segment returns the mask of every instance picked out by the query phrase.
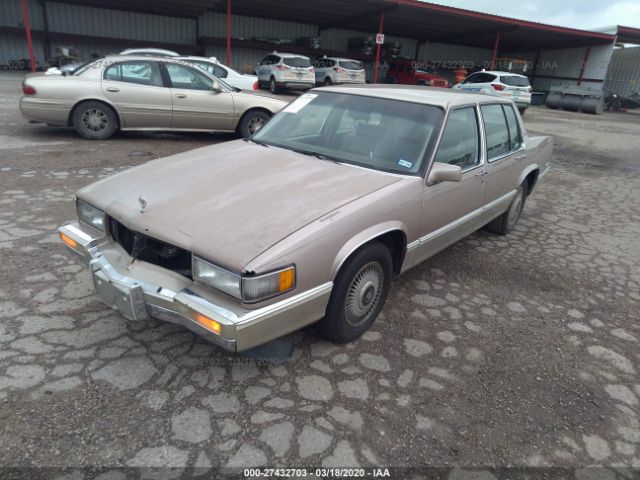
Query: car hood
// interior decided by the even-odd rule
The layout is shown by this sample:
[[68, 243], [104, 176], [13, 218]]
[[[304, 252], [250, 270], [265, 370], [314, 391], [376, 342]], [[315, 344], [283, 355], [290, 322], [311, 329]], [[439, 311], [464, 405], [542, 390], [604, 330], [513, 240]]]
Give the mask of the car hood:
[[284, 100], [280, 97], [273, 95], [268, 92], [259, 90], [242, 90], [239, 92], [234, 92], [234, 95], [239, 96], [246, 96], [254, 102], [256, 98], [261, 99], [268, 99], [272, 100], [276, 104], [281, 104], [282, 108], [287, 105], [290, 101]]
[[242, 271], [248, 263], [270, 247], [294, 232], [335, 209], [400, 180], [398, 176], [357, 167], [329, 162], [275, 147], [267, 147], [239, 140], [195, 150], [153, 161], [110, 177], [87, 187], [78, 193], [78, 197], [101, 209], [131, 229], [188, 250], [235, 271]]

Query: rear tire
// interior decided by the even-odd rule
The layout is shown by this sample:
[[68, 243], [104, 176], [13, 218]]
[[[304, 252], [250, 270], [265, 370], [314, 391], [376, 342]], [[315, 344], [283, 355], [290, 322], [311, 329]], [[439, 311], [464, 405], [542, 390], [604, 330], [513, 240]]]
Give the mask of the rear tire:
[[505, 235], [509, 233], [514, 228], [522, 213], [526, 199], [526, 187], [524, 183], [518, 187], [517, 192], [508, 209], [501, 215], [486, 225], [488, 230], [496, 234]]
[[275, 79], [276, 78], [272, 77], [271, 78], [269, 82], [269, 91], [273, 94], [277, 94], [279, 90]]
[[248, 112], [244, 115], [239, 125], [238, 130], [240, 134], [243, 138], [249, 138], [255, 134], [259, 129], [263, 127], [270, 118], [270, 117], [266, 112], [257, 110]]
[[319, 333], [329, 340], [339, 343], [346, 343], [359, 337], [370, 328], [382, 309], [389, 292], [393, 269], [391, 253], [382, 243], [374, 242], [357, 251], [341, 268], [336, 278], [325, 316], [318, 324]]
[[520, 114], [522, 117], [525, 113], [527, 109], [528, 108], [518, 108]]
[[327, 86], [331, 86], [333, 83], [330, 77], [327, 77], [324, 82], [324, 85]]
[[95, 140], [105, 140], [112, 136], [116, 130], [118, 120], [115, 111], [110, 107], [102, 102], [94, 101], [86, 101], [77, 106], [73, 112], [72, 121], [73, 125], [79, 134], [86, 139]]

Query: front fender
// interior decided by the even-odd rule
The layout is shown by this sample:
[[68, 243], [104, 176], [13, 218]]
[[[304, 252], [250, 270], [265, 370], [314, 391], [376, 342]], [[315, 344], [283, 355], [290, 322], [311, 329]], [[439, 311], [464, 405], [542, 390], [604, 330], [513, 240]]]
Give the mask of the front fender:
[[376, 238], [393, 231], [401, 231], [406, 240], [408, 228], [403, 222], [397, 221], [387, 221], [368, 228], [360, 232], [347, 241], [339, 251], [334, 260], [331, 271], [331, 279], [333, 280], [344, 263], [354, 252], [367, 243]]

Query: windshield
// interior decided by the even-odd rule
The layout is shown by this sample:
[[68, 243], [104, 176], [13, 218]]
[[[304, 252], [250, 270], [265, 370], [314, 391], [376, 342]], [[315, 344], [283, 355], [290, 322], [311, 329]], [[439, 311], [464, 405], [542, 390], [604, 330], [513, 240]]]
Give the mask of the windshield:
[[528, 78], [520, 76], [501, 76], [500, 81], [504, 84], [510, 86], [522, 87], [526, 87], [530, 86]]
[[432, 150], [436, 132], [443, 119], [443, 110], [434, 106], [358, 95], [324, 92], [303, 94], [279, 113], [252, 138], [259, 143], [319, 156], [323, 158], [388, 172], [407, 174], [419, 174], [425, 158]]
[[311, 66], [310, 60], [308, 58], [302, 57], [288, 57], [283, 59], [283, 63], [291, 67], [300, 68], [307, 68]]

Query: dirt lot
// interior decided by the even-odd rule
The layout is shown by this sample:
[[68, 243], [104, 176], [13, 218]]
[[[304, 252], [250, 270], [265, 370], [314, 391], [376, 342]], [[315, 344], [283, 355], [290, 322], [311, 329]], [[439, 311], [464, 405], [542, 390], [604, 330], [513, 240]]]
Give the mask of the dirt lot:
[[[396, 280], [381, 318], [361, 340], [341, 347], [323, 341], [309, 328], [246, 355], [228, 355], [178, 327], [160, 322], [129, 322], [103, 305], [92, 292], [88, 270], [59, 243], [54, 228], [74, 216], [73, 193], [83, 186], [116, 171], [148, 160], [229, 139], [220, 135], [122, 134], [107, 142], [89, 142], [78, 137], [74, 131], [27, 124], [19, 114], [20, 76], [0, 73], [0, 466], [68, 467], [68, 478], [81, 479], [88, 474], [80, 467], [172, 466], [149, 475], [214, 474], [216, 467], [261, 465], [278, 466], [370, 465], [444, 468], [450, 478], [493, 478], [487, 467], [564, 467], [572, 478], [629, 478], [640, 473], [640, 239], [640, 116], [619, 114], [592, 116], [532, 107], [524, 117], [529, 130], [555, 135], [554, 168], [525, 207], [523, 218], [514, 233], [502, 238], [481, 230]], [[424, 470], [404, 473], [397, 478], [428, 478]], [[477, 470], [468, 477], [452, 466]], [[606, 470], [583, 469], [589, 465], [604, 465]], [[533, 470], [551, 476], [553, 470]]]

